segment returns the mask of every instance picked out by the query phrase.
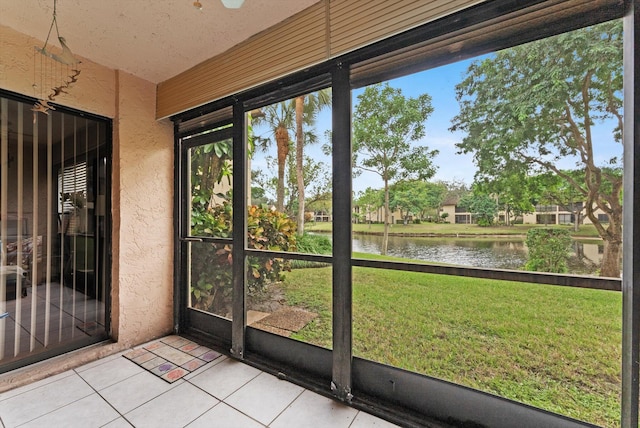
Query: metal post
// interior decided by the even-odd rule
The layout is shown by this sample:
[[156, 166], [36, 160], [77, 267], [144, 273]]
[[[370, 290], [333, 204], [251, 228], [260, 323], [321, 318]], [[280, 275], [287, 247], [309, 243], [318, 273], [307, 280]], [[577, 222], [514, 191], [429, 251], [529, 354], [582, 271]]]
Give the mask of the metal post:
[[352, 244], [351, 235], [352, 173], [351, 148], [351, 94], [348, 68], [339, 63], [333, 71], [332, 106], [333, 186], [333, 344], [332, 392], [341, 400], [351, 401], [352, 329], [352, 283], [351, 260]]
[[184, 248], [187, 244], [182, 244], [181, 239], [184, 235], [183, 219], [186, 217], [182, 214], [186, 208], [183, 182], [185, 178], [183, 176], [183, 150], [180, 140], [177, 136], [179, 132], [179, 125], [175, 122], [174, 127], [174, 195], [180, 195], [174, 198], [173, 214], [174, 236], [174, 267], [173, 271], [174, 293], [173, 313], [174, 317], [174, 324], [173, 331], [176, 335], [182, 333], [186, 327], [184, 322], [186, 302], [184, 298], [184, 286], [182, 273], [186, 268], [186, 260]]
[[624, 183], [624, 201], [623, 226], [624, 230], [623, 251], [623, 278], [622, 282], [623, 304], [622, 377], [621, 428], [637, 428], [639, 420], [639, 371], [640, 349], [640, 215], [639, 211], [640, 201], [640, 88], [635, 79], [640, 68], [640, 56], [636, 49], [640, 46], [640, 0], [631, 0], [624, 21]]
[[233, 274], [232, 333], [232, 347], [230, 351], [233, 357], [240, 359], [244, 358], [246, 319], [245, 302], [246, 295], [245, 286], [245, 279], [246, 273], [245, 264], [246, 232], [247, 226], [246, 191], [247, 184], [245, 171], [247, 164], [247, 143], [245, 137], [245, 116], [242, 104], [236, 101], [233, 107], [233, 161], [234, 165], [233, 184], [233, 230], [232, 234], [233, 240], [232, 256], [233, 260], [232, 270]]

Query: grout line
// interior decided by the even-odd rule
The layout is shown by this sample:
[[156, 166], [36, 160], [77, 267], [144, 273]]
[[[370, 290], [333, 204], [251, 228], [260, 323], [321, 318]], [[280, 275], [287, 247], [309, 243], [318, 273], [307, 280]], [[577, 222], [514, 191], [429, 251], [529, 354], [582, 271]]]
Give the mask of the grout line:
[[349, 425], [348, 428], [351, 428], [356, 420], [361, 411], [359, 410], [358, 410], [355, 415], [353, 419]]
[[219, 405], [220, 404], [224, 404], [254, 421], [260, 425], [264, 427], [268, 427], [271, 422], [272, 424], [273, 420], [268, 424], [265, 424], [259, 421], [253, 417], [247, 414], [241, 410], [224, 401], [220, 401]]
[[[257, 375], [253, 377], [237, 388], [232, 392], [222, 399], [220, 400], [223, 401], [225, 400], [235, 393], [241, 389], [249, 383], [258, 377], [262, 372], [261, 370]], [[241, 362], [240, 363], [247, 365], [245, 363]]]
[[[46, 386], [59, 381], [73, 375], [74, 374], [72, 370], [67, 370], [60, 373], [41, 379], [40, 380], [10, 389], [1, 393], [0, 392], [0, 396], [7, 395], [6, 399], [1, 397], [0, 402], [8, 400], [18, 396], [23, 395], [30, 392]], [[19, 389], [23, 389], [22, 392], [16, 393], [14, 392]], [[59, 377], [57, 379], [53, 380], [50, 379], [55, 377]], [[40, 384], [37, 386], [32, 386], [35, 384]]]
[[[150, 402], [159, 397], [172, 390], [183, 383], [182, 379], [179, 379], [172, 383], [166, 383], [170, 386], [167, 390], [156, 396], [151, 398], [146, 401], [141, 403], [127, 412], [128, 413]], [[157, 379], [157, 376], [145, 370], [141, 372], [127, 378], [117, 383], [104, 388], [105, 390], [120, 383], [133, 378], [137, 376], [150, 375]], [[107, 399], [103, 397], [103, 399], [113, 407]], [[102, 396], [98, 391], [98, 393], [102, 398]], [[124, 417], [125, 414], [120, 413]], [[162, 378], [158, 380], [163, 380]]]
[[[76, 373], [92, 390], [94, 390], [97, 395], [131, 426], [136, 426], [132, 422], [127, 419], [126, 415], [122, 413], [116, 408], [96, 389], [83, 378], [80, 374]], [[118, 382], [103, 389], [106, 389], [123, 381], [134, 377], [144, 373], [142, 372], [129, 377]], [[130, 412], [147, 403], [155, 398], [160, 397], [157, 396], [141, 404], [130, 411]], [[108, 423], [104, 425], [107, 425], [119, 418], [116, 418]], [[99, 367], [100, 365], [96, 366]]]
[[192, 424], [207, 413], [222, 403], [223, 402], [218, 400], [218, 403], [214, 404], [214, 405], [207, 409], [195, 418], [185, 425], [185, 428]]
[[270, 421], [268, 425], [272, 424], [275, 420], [276, 420], [288, 409], [292, 406], [295, 401], [297, 401], [304, 392], [308, 390], [306, 388], [302, 388], [304, 389], [279, 413]]
[[[42, 418], [50, 414], [66, 407], [88, 397], [93, 394], [89, 393], [89, 394], [82, 396], [75, 400], [51, 410], [36, 417], [30, 420], [25, 421], [16, 426], [18, 427], [29, 423], [34, 421], [40, 418]], [[54, 384], [62, 380], [67, 378], [68, 376], [63, 378], [39, 387], [31, 391], [41, 388], [45, 386]], [[82, 381], [86, 383], [86, 381], [74, 371], [74, 375], [79, 377]], [[95, 391], [95, 389], [89, 385], [90, 388]]]

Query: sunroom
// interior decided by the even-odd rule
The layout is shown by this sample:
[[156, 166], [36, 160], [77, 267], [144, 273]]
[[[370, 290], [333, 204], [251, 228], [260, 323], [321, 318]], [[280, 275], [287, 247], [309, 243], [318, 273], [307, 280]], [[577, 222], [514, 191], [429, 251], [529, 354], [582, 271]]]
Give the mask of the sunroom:
[[[264, 371], [401, 426], [638, 426], [640, 335], [638, 146], [638, 2], [629, 0], [451, 1], [237, 1], [208, 1], [108, 2], [89, 6], [77, 0], [11, 1], [0, 4], [0, 366], [1, 392], [174, 333]], [[534, 263], [528, 232], [544, 228], [526, 224], [456, 224], [441, 213], [444, 199], [469, 200], [467, 211], [481, 217], [481, 203], [514, 218], [535, 206], [582, 202], [567, 218], [580, 224], [557, 226], [567, 238], [566, 264], [553, 271]], [[477, 252], [467, 260], [468, 247], [492, 249], [487, 261]], [[395, 213], [375, 223], [367, 213]], [[497, 253], [509, 262], [494, 265]], [[175, 36], [184, 29], [194, 40]]]

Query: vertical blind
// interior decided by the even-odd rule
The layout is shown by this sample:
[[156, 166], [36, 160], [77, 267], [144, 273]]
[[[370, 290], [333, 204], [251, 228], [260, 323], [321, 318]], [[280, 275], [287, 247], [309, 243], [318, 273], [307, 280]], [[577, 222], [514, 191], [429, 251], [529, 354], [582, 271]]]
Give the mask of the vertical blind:
[[[104, 201], [106, 193], [105, 155], [106, 125], [99, 121], [66, 113], [60, 108], [47, 114], [33, 112], [31, 102], [1, 96], [0, 104], [0, 372], [106, 338], [105, 271], [104, 206], [98, 214], [93, 200], [97, 194]], [[96, 170], [100, 170], [101, 184], [95, 182]]]

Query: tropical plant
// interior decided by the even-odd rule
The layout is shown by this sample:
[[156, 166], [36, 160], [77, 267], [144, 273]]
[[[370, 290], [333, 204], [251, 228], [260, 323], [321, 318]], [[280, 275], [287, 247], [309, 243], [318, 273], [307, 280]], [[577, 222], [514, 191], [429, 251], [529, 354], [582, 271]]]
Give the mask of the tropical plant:
[[[232, 246], [227, 244], [212, 243], [210, 248], [191, 252], [191, 282], [192, 306], [219, 314], [228, 313], [232, 294]], [[254, 205], [248, 208], [247, 231], [247, 244], [249, 248], [277, 251], [296, 251], [295, 223], [284, 214], [263, 206], [259, 207]], [[287, 260], [280, 258], [251, 256], [247, 258], [246, 284], [249, 295], [262, 292], [268, 284], [283, 280], [283, 272], [290, 270], [290, 264]], [[210, 209], [204, 214], [197, 216], [201, 220], [194, 226], [193, 235], [207, 234], [214, 229], [219, 233], [215, 236], [231, 237], [232, 229], [231, 205], [226, 201]]]
[[[264, 150], [272, 137], [275, 141], [277, 149], [276, 211], [285, 212], [286, 167], [291, 148], [295, 144], [296, 154], [296, 174], [298, 201], [298, 227], [304, 224], [304, 156], [303, 145], [313, 143], [318, 140], [313, 132], [304, 130], [304, 126], [311, 127], [316, 122], [319, 111], [331, 103], [331, 94], [330, 89], [326, 89], [269, 105], [261, 109], [261, 115], [253, 118], [252, 122], [256, 125], [266, 124], [269, 128], [268, 135], [255, 139]], [[291, 139], [291, 134], [295, 135], [295, 143]]]
[[[277, 170], [276, 193], [276, 210], [280, 212], [284, 212], [285, 174], [286, 162], [291, 146], [290, 131], [294, 123], [295, 108], [295, 104], [293, 100], [288, 100], [266, 106], [261, 110], [263, 114], [252, 119], [254, 125], [266, 124], [269, 128], [270, 137], [275, 139], [277, 151]], [[258, 146], [265, 149], [267, 144], [271, 141], [269, 136], [265, 137], [262, 136], [257, 139]]]
[[296, 221], [298, 229], [298, 235], [303, 235], [304, 231], [305, 199], [305, 189], [306, 185], [305, 178], [304, 162], [305, 158], [303, 149], [305, 144], [310, 144], [317, 141], [315, 135], [309, 132], [304, 133], [304, 126], [310, 127], [314, 125], [317, 119], [318, 113], [323, 109], [331, 105], [331, 89], [325, 89], [309, 94], [299, 96], [295, 98], [296, 150], [296, 175], [298, 204]]

